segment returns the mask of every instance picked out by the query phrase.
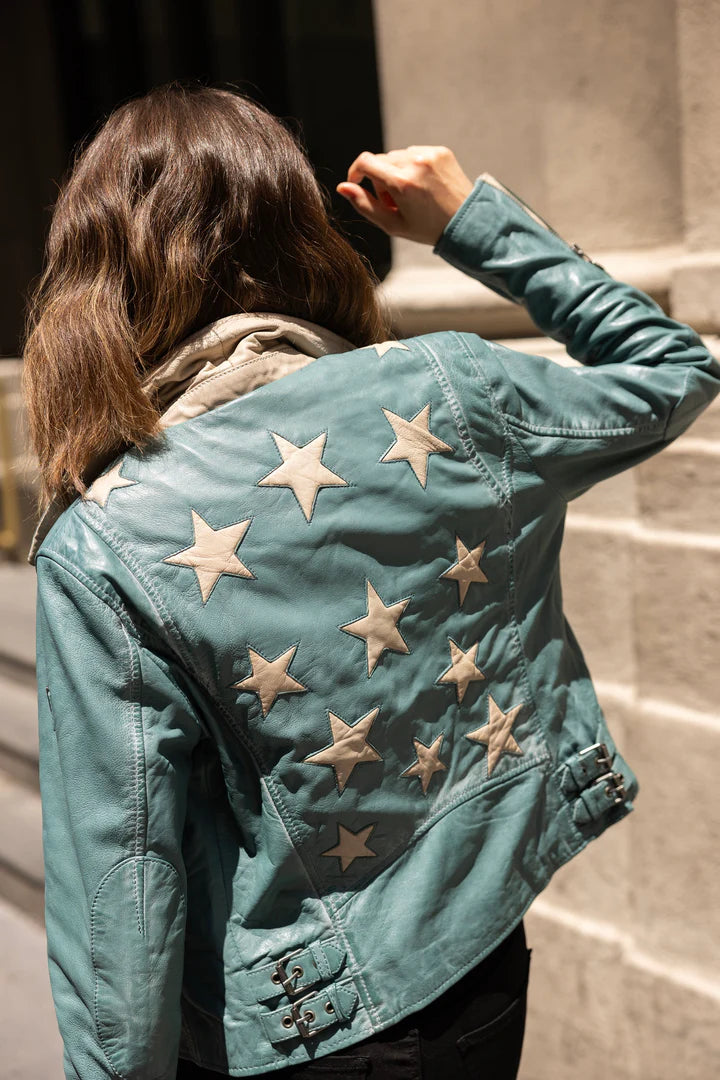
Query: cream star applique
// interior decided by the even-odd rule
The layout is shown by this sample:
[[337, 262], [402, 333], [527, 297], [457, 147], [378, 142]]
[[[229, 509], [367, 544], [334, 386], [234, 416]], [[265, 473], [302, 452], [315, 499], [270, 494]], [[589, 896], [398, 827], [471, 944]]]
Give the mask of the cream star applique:
[[271, 433], [282, 458], [283, 463], [258, 482], [258, 486], [279, 487], [287, 487], [292, 490], [307, 520], [311, 520], [319, 488], [328, 487], [349, 486], [347, 482], [322, 464], [322, 458], [328, 434], [324, 432], [302, 446], [297, 446], [277, 433]]
[[483, 555], [486, 544], [486, 540], [470, 551], [460, 538], [456, 535], [457, 561], [446, 571], [440, 577], [457, 581], [459, 596], [459, 605], [462, 606], [470, 584], [474, 582], [487, 583], [488, 579], [479, 566], [479, 562]]
[[340, 871], [345, 872], [356, 858], [374, 857], [378, 854], [368, 847], [366, 843], [376, 823], [371, 824], [354, 833], [338, 822], [338, 842], [336, 846], [321, 853], [324, 856], [336, 856], [340, 859]]
[[430, 432], [429, 427], [430, 411], [429, 403], [409, 421], [383, 407], [382, 410], [397, 438], [380, 460], [385, 463], [406, 460], [423, 488], [427, 485], [428, 460], [429, 454], [453, 452], [453, 448]]
[[331, 745], [303, 759], [305, 763], [330, 766], [334, 769], [339, 792], [342, 793], [356, 765], [363, 762], [382, 761], [382, 756], [366, 741], [369, 731], [380, 709], [376, 708], [363, 716], [353, 726], [332, 712], [328, 711], [333, 741]]
[[379, 358], [381, 358], [389, 351], [395, 349], [405, 351], [410, 351], [408, 346], [398, 341], [390, 340], [381, 343], [377, 343], [371, 346], [371, 347], [375, 349]]
[[194, 544], [169, 557], [165, 558], [163, 562], [181, 566], [192, 567], [195, 571], [200, 586], [203, 604], [207, 601], [221, 575], [228, 574], [250, 579], [255, 577], [235, 554], [235, 549], [242, 540], [250, 524], [250, 519], [214, 530], [195, 509], [191, 509], [194, 534]]
[[472, 732], [466, 734], [466, 738], [488, 745], [487, 765], [489, 778], [502, 753], [509, 753], [521, 756], [523, 752], [511, 732], [512, 725], [525, 705], [521, 704], [509, 709], [506, 713], [501, 710], [491, 695], [489, 695], [489, 722]]
[[97, 478], [87, 489], [83, 497], [85, 501], [94, 501], [104, 509], [111, 491], [120, 488], [134, 485], [139, 482], [121, 476], [120, 471], [124, 463], [122, 461]]
[[367, 579], [367, 614], [361, 618], [341, 626], [341, 630], [351, 635], [366, 640], [368, 677], [372, 674], [384, 650], [407, 654], [410, 650], [397, 627], [398, 622], [409, 602], [410, 597], [386, 606], [371, 583]]
[[463, 651], [453, 639], [448, 638], [451, 657], [451, 665], [436, 681], [440, 683], [456, 683], [458, 703], [462, 702], [470, 682], [484, 680], [485, 676], [474, 663], [479, 642], [474, 643], [467, 651]]
[[447, 770], [447, 766], [440, 760], [439, 755], [444, 734], [440, 734], [429, 747], [416, 738], [412, 738], [417, 758], [416, 762], [399, 775], [406, 777], [418, 777], [421, 782], [423, 794], [426, 794], [431, 779], [435, 772]]
[[288, 673], [289, 666], [294, 658], [297, 647], [296, 644], [272, 660], [267, 659], [254, 649], [248, 646], [248, 652], [253, 674], [232, 685], [233, 688], [256, 693], [260, 701], [263, 717], [267, 715], [280, 694], [307, 692], [308, 688]]

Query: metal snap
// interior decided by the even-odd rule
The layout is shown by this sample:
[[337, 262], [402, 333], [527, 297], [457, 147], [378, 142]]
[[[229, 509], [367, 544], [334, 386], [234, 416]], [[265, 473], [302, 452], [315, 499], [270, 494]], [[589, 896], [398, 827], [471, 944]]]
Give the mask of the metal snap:
[[327, 1002], [326, 1002], [324, 1007], [326, 1012], [330, 1013], [331, 1014], [335, 1012], [333, 1004], [329, 1001]]
[[312, 1023], [316, 1018], [315, 1014], [313, 1010], [306, 1010], [303, 1015], [303, 1019], [308, 1023]]
[[291, 1028], [294, 1022], [290, 1015], [283, 1015], [281, 1022], [284, 1028]]

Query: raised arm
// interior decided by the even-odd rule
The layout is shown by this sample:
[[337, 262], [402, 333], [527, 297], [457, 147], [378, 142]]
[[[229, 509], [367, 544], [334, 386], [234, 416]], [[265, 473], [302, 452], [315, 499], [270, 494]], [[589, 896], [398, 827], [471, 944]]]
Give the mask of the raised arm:
[[[514, 436], [544, 479], [566, 499], [573, 498], [597, 481], [643, 460], [684, 431], [720, 390], [720, 368], [693, 330], [666, 315], [647, 295], [616, 280], [563, 239], [516, 196], [488, 174], [471, 184], [447, 148], [414, 147], [384, 155], [361, 155], [350, 169], [349, 180], [338, 188], [362, 214], [392, 234], [434, 244], [435, 253], [508, 299], [524, 304], [539, 329], [562, 343], [585, 367], [566, 367], [486, 342], [471, 334], [463, 336]], [[463, 386], [463, 396], [471, 409], [474, 394], [487, 392], [484, 386]], [[356, 184], [365, 176], [374, 182], [377, 198]]]

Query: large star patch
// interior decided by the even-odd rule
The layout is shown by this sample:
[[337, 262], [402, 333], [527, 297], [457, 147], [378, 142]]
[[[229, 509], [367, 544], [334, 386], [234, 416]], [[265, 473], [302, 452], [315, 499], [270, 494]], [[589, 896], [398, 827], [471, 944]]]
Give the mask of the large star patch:
[[194, 544], [163, 560], [163, 562], [194, 568], [200, 587], [203, 603], [207, 602], [220, 576], [226, 574], [252, 579], [255, 577], [235, 554], [235, 549], [242, 540], [250, 524], [251, 518], [219, 529], [213, 529], [196, 510], [191, 509], [194, 534]]

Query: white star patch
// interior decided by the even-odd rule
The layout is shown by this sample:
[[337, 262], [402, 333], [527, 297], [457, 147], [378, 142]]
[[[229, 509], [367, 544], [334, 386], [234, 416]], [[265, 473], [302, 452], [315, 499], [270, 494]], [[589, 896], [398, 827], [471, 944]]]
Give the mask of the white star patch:
[[231, 687], [257, 694], [261, 706], [263, 717], [267, 715], [280, 694], [307, 692], [308, 688], [288, 673], [288, 668], [294, 657], [298, 646], [296, 644], [272, 660], [267, 659], [248, 645], [248, 652], [253, 674], [238, 682]]
[[375, 349], [379, 358], [381, 358], [389, 351], [395, 349], [405, 351], [410, 351], [408, 346], [398, 341], [390, 340], [381, 343], [377, 343], [371, 346], [371, 347]]
[[120, 471], [124, 463], [122, 461], [97, 478], [87, 489], [83, 496], [85, 501], [94, 501], [104, 509], [111, 491], [120, 488], [134, 485], [139, 482], [121, 476]]
[[439, 759], [439, 755], [444, 734], [439, 734], [429, 747], [417, 738], [413, 738], [417, 761], [399, 775], [406, 777], [416, 777], [420, 778], [423, 794], [426, 794], [431, 779], [435, 772], [447, 770], [447, 766]]
[[459, 605], [462, 606], [471, 582], [487, 583], [488, 579], [479, 566], [479, 562], [483, 555], [486, 544], [486, 540], [470, 551], [460, 538], [456, 535], [457, 561], [446, 571], [440, 577], [457, 581], [459, 596]]
[[191, 510], [194, 533], [194, 544], [169, 557], [165, 558], [163, 562], [181, 566], [193, 567], [200, 587], [203, 603], [207, 602], [220, 576], [226, 574], [252, 579], [255, 577], [235, 554], [235, 549], [243, 538], [250, 524], [251, 518], [219, 529], [213, 529], [195, 509]]
[[475, 664], [476, 653], [479, 641], [472, 645], [467, 651], [463, 651], [453, 639], [448, 638], [451, 656], [451, 665], [436, 681], [440, 683], [456, 683], [458, 703], [462, 703], [470, 682], [484, 680], [485, 676]]
[[402, 417], [383, 407], [382, 410], [396, 436], [396, 440], [388, 449], [380, 460], [384, 463], [406, 460], [423, 488], [427, 486], [428, 458], [430, 454], [453, 452], [453, 448], [433, 434], [429, 429], [430, 411], [431, 407], [429, 403], [409, 420]]
[[367, 615], [341, 626], [342, 631], [366, 641], [368, 677], [372, 674], [383, 652], [387, 650], [405, 654], [411, 652], [397, 627], [398, 622], [409, 602], [410, 597], [386, 606], [372, 584], [367, 579]]
[[491, 695], [489, 695], [489, 722], [472, 732], [466, 734], [466, 738], [486, 744], [488, 748], [487, 762], [489, 778], [502, 753], [509, 753], [522, 756], [522, 750], [512, 734], [511, 729], [520, 711], [524, 708], [523, 704], [513, 707], [506, 713], [501, 710]]
[[349, 486], [348, 482], [322, 464], [322, 458], [327, 438], [327, 432], [322, 433], [302, 446], [297, 446], [275, 432], [271, 433], [282, 458], [283, 463], [258, 482], [258, 486], [287, 487], [292, 490], [307, 520], [311, 521], [319, 488], [328, 487]]
[[339, 793], [342, 793], [356, 765], [363, 762], [373, 762], [383, 760], [381, 756], [367, 740], [370, 729], [380, 709], [376, 708], [363, 716], [353, 726], [332, 712], [328, 711], [333, 741], [331, 745], [303, 759], [305, 763], [330, 766], [334, 769]]
[[338, 822], [338, 842], [336, 846], [321, 853], [322, 856], [336, 856], [340, 859], [340, 871], [345, 872], [356, 858], [374, 857], [378, 854], [370, 849], [366, 843], [376, 823], [364, 827], [354, 833]]

